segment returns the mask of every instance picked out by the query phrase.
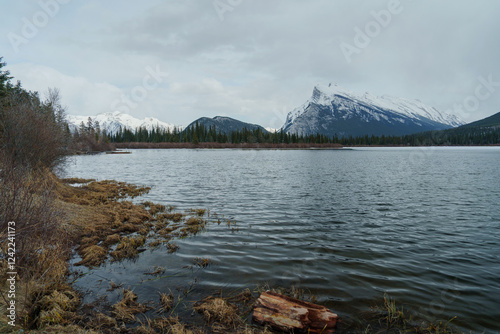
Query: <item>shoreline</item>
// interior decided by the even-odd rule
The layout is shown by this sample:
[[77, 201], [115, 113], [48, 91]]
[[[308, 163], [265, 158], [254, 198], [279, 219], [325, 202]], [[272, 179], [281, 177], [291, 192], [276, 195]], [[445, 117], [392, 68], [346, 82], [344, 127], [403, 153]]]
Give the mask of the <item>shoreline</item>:
[[257, 143], [244, 143], [238, 144], [209, 142], [196, 144], [190, 143], [174, 143], [166, 142], [158, 143], [136, 142], [128, 142], [126, 143], [113, 143], [115, 150], [118, 149], [232, 149], [275, 150], [348, 150], [354, 148], [420, 148], [443, 147], [500, 147], [500, 144], [476, 145], [431, 145], [427, 146], [423, 145], [414, 146], [404, 145], [343, 145], [335, 143], [322, 144], [304, 143], [289, 144]]
[[345, 148], [339, 144], [308, 144], [304, 143], [290, 144], [257, 143], [244, 143], [238, 144], [209, 142], [196, 144], [190, 143], [172, 143], [168, 142], [160, 143], [130, 142], [126, 143], [114, 143], [116, 149], [269, 149], [284, 150], [291, 149], [289, 150], [302, 149], [340, 149]]
[[[75, 265], [80, 265], [92, 270], [113, 261], [119, 262], [136, 259], [143, 250], [165, 247], [166, 257], [179, 249], [175, 242], [177, 238], [194, 237], [205, 230], [205, 225], [221, 223], [228, 226], [228, 233], [232, 233], [235, 224], [204, 209], [191, 209], [180, 213], [170, 206], [149, 202], [135, 204], [129, 200], [147, 193], [150, 189], [116, 181], [101, 181], [78, 179], [54, 179], [59, 208], [65, 211], [64, 219], [57, 227], [72, 236], [72, 254], [64, 260], [55, 254], [60, 267], [57, 282], [52, 288], [40, 291], [42, 297], [35, 300], [33, 305], [40, 308], [38, 314], [30, 320], [37, 324], [37, 329], [52, 333], [76, 333], [84, 330], [87, 334], [104, 333], [188, 333], [192, 334], [220, 332], [222, 323], [225, 333], [246, 334], [266, 334], [277, 333], [263, 326], [255, 324], [247, 317], [259, 293], [269, 290], [294, 297], [298, 290], [293, 287], [286, 288], [275, 286], [263, 287], [252, 292], [247, 288], [235, 296], [221, 290], [218, 295], [208, 291], [205, 298], [195, 303], [190, 317], [180, 317], [175, 302], [179, 296], [167, 294], [168, 288], [160, 296], [160, 300], [141, 303], [138, 294], [120, 282], [109, 282], [109, 292], [119, 288], [123, 296], [116, 304], [83, 304], [84, 293], [77, 291], [70, 279], [75, 273], [68, 270]], [[456, 333], [446, 325], [417, 323], [395, 305], [393, 300], [385, 297], [378, 307], [359, 322], [355, 315], [345, 315], [338, 331], [362, 333], [369, 329], [385, 329], [385, 323], [392, 329], [420, 328], [423, 333]], [[223, 305], [225, 312], [215, 321], [210, 306], [213, 301]], [[211, 265], [211, 259], [197, 258], [193, 264], [186, 260], [186, 264], [202, 269]], [[159, 266], [155, 271], [147, 274], [154, 278], [163, 273]], [[302, 292], [301, 299], [315, 298]], [[133, 262], [123, 262], [124, 266], [133, 266]], [[77, 255], [79, 263], [71, 265]], [[6, 328], [0, 322], [0, 329]], [[17, 326], [12, 332], [22, 328]], [[61, 268], [64, 262], [67, 269]], [[91, 287], [87, 293], [92, 293]], [[25, 333], [38, 333], [29, 331]]]

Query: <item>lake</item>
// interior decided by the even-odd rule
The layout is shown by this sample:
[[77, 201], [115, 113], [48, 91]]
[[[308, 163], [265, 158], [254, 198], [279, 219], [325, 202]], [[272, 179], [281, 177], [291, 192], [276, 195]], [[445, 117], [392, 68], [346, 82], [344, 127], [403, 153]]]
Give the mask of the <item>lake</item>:
[[[500, 329], [500, 147], [468, 148], [358, 148], [347, 150], [133, 150], [131, 154], [80, 156], [71, 158], [64, 176], [118, 180], [152, 187], [151, 192], [136, 201], [148, 200], [174, 206], [179, 210], [205, 208], [236, 223], [232, 226], [211, 224], [206, 232], [177, 242], [180, 247], [176, 253], [169, 254], [162, 248], [142, 253], [138, 260], [109, 264], [89, 272], [74, 285], [89, 292], [86, 301], [104, 293], [112, 300], [119, 298], [119, 292], [106, 292], [108, 279], [130, 286], [145, 300], [157, 298], [157, 291], [189, 289], [195, 299], [217, 289], [233, 290], [265, 284], [272, 286], [297, 287], [317, 296], [318, 302], [337, 312], [342, 317], [355, 317], [381, 301], [386, 293], [418, 318], [445, 321], [457, 316], [453, 323], [462, 330], [493, 333]], [[204, 269], [182, 268], [194, 258], [202, 256], [212, 259], [214, 264]], [[166, 267], [166, 277], [153, 280], [143, 275], [155, 265]]]

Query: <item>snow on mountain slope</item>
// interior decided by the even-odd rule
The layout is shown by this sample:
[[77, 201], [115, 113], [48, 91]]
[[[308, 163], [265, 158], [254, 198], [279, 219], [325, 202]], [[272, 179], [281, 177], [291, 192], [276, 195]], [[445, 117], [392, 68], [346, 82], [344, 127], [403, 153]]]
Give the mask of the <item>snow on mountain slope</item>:
[[443, 113], [432, 107], [427, 106], [420, 101], [388, 96], [377, 97], [368, 93], [361, 95], [357, 94], [335, 84], [327, 85], [318, 85], [314, 87], [312, 97], [301, 106], [289, 113], [283, 129], [287, 132], [305, 133], [309, 134], [317, 132], [330, 135], [335, 134], [339, 135], [380, 134], [402, 134], [458, 126], [465, 124], [457, 116]]
[[[117, 111], [110, 113], [105, 113], [90, 117], [94, 123], [98, 120], [101, 129], [105, 129], [109, 133], [117, 133], [121, 125], [122, 129], [126, 128], [133, 131], [139, 128], [145, 128], [149, 131], [154, 128], [169, 129], [173, 131], [174, 125], [164, 122], [152, 117], [145, 118], [141, 120], [127, 114]], [[86, 125], [89, 117], [90, 116], [77, 116], [69, 115], [67, 118], [71, 128], [74, 129], [78, 129], [82, 121]]]

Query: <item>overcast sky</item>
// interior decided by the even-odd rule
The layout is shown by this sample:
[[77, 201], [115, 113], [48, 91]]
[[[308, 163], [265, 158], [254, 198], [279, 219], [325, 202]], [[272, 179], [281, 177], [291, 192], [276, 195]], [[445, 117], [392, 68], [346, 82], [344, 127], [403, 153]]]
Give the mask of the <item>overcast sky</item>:
[[469, 1], [401, 0], [340, 1], [326, 0], [307, 1], [289, 0], [154, 0], [129, 1], [119, 0], [60, 0], [20, 1], [4, 1], [0, 15], [0, 52], [12, 75], [28, 89], [46, 92], [48, 87], [58, 87], [70, 115], [92, 115], [119, 110], [140, 118], [151, 116], [172, 124], [186, 125], [198, 117], [223, 115], [273, 128], [282, 127], [287, 113], [308, 100], [315, 84], [335, 82], [353, 91], [418, 99], [443, 111], [455, 113], [467, 122], [480, 119], [500, 111], [500, 0]]

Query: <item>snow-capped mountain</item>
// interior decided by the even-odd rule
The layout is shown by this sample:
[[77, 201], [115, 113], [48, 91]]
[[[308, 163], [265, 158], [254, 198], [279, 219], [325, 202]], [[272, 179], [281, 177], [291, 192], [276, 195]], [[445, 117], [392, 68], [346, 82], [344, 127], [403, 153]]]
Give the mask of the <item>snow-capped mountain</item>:
[[101, 129], [105, 129], [110, 134], [118, 132], [120, 127], [123, 129], [127, 128], [128, 130], [134, 131], [139, 128], [144, 128], [149, 131], [154, 128], [158, 128], [166, 130], [169, 129], [173, 131], [174, 125], [164, 122], [152, 117], [148, 117], [141, 120], [127, 114], [117, 111], [113, 112], [99, 114], [95, 116], [77, 116], [68, 115], [67, 119], [71, 129], [78, 129], [81, 123], [87, 124], [89, 117], [91, 118], [93, 123], [98, 122]]
[[420, 101], [388, 96], [374, 96], [368, 93], [360, 95], [334, 84], [327, 85], [318, 85], [314, 87], [312, 97], [301, 106], [289, 113], [282, 129], [287, 133], [310, 134], [320, 133], [330, 136], [336, 135], [340, 137], [344, 136], [383, 135], [401, 135], [433, 130], [439, 130], [459, 126], [465, 124], [457, 116], [443, 113], [432, 107], [427, 106]]

